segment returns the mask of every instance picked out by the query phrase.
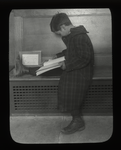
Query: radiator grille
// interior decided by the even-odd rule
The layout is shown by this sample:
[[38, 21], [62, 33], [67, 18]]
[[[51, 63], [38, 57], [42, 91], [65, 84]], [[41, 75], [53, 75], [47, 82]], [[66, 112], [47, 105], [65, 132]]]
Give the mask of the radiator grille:
[[[58, 81], [56, 82], [50, 82], [50, 83], [47, 81], [43, 82], [43, 83], [35, 81], [36, 82], [25, 81], [27, 82], [19, 82], [15, 81], [17, 82], [11, 82], [10, 85], [10, 97], [11, 113], [30, 113], [51, 112], [57, 112], [61, 110], [58, 110], [57, 94], [58, 88]], [[88, 92], [82, 109], [84, 113], [91, 114], [91, 113], [96, 114], [103, 114], [112, 113], [112, 85], [111, 81], [93, 81], [93, 83], [90, 88]], [[66, 111], [65, 107], [63, 110]]]
[[87, 109], [84, 108], [85, 113], [86, 112], [97, 113], [101, 112], [104, 113], [108, 113], [112, 111], [112, 85], [92, 85], [86, 97], [86, 102], [85, 100], [84, 107], [87, 107], [85, 108]]
[[34, 110], [51, 109], [56, 109], [57, 107], [57, 99], [56, 101], [57, 89], [59, 87], [55, 86], [13, 86], [13, 90], [14, 100], [15, 110], [27, 110], [31, 111]]

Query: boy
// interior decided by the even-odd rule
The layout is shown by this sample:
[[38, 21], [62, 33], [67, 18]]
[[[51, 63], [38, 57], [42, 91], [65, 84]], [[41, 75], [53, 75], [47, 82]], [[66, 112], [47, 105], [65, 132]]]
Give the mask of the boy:
[[[70, 112], [72, 116], [72, 120], [68, 126], [64, 128], [63, 128], [61, 132], [65, 134], [71, 134], [79, 130], [83, 130], [85, 128], [85, 124], [83, 119], [82, 118], [81, 109], [82, 103], [85, 99], [85, 97], [91, 83], [93, 75], [94, 56], [93, 47], [91, 41], [87, 34], [88, 33], [84, 27], [85, 26], [82, 26], [74, 27], [69, 18], [65, 13], [58, 13], [52, 17], [50, 24], [51, 31], [55, 33], [60, 35], [67, 48], [68, 49], [64, 50], [60, 53], [56, 54], [56, 58], [57, 57], [65, 56], [65, 62], [61, 63], [61, 66], [64, 71], [63, 72], [60, 78], [58, 92], [58, 106], [59, 106], [61, 110], [65, 110]], [[27, 72], [27, 68], [24, 68], [26, 67], [20, 65], [20, 61], [19, 60], [18, 67], [18, 75], [22, 74], [23, 72]], [[31, 69], [28, 70], [29, 74]]]
[[77, 27], [74, 27], [69, 18], [65, 13], [59, 13], [55, 15], [54, 15], [50, 23], [50, 25], [51, 31], [55, 33], [60, 35], [67, 48], [68, 49], [64, 50], [60, 53], [56, 54], [56, 58], [57, 57], [65, 56], [65, 62], [61, 63], [62, 69], [64, 70], [61, 76], [59, 83], [58, 94], [58, 98], [59, 106], [60, 108], [70, 112], [72, 116], [72, 120], [70, 124], [66, 127], [62, 129], [62, 133], [69, 134], [71, 134], [79, 130], [83, 130], [85, 126], [84, 120], [82, 119], [81, 110], [82, 103], [84, 100], [87, 92], [91, 83], [93, 75], [94, 57], [94, 53], [92, 44], [90, 39], [85, 28], [82, 25]]

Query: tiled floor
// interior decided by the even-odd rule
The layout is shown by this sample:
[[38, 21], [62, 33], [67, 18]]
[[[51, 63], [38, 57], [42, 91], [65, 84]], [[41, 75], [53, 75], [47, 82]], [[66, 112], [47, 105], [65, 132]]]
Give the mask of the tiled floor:
[[38, 144], [45, 143], [84, 143], [101, 142], [106, 141], [112, 136], [113, 128], [113, 117], [111, 116], [84, 116], [84, 118], [86, 126], [85, 130], [77, 132], [73, 134], [67, 135], [65, 135], [60, 132], [62, 128], [68, 124], [71, 120], [71, 116], [11, 116], [10, 119], [10, 131], [12, 139], [16, 142], [21, 143], [40, 143]]

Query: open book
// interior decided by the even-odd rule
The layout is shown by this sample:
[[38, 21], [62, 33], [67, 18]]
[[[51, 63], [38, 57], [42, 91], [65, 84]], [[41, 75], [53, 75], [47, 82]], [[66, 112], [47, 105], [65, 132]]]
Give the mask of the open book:
[[60, 66], [60, 64], [59, 63], [64, 61], [65, 59], [64, 55], [63, 57], [58, 58], [51, 60], [48, 61], [44, 63], [42, 67], [39, 68], [36, 72], [36, 74], [37, 76], [43, 73], [53, 69], [61, 67]]

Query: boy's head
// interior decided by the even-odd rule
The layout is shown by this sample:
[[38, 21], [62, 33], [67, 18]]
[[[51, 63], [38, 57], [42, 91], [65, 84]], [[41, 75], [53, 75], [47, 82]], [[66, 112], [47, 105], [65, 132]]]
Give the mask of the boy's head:
[[65, 36], [69, 34], [70, 32], [70, 26], [72, 26], [72, 24], [68, 16], [64, 13], [59, 13], [55, 15], [54, 15], [50, 23], [50, 25], [51, 31], [62, 36]]

